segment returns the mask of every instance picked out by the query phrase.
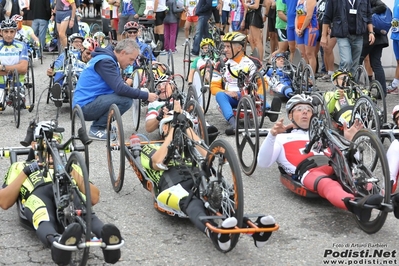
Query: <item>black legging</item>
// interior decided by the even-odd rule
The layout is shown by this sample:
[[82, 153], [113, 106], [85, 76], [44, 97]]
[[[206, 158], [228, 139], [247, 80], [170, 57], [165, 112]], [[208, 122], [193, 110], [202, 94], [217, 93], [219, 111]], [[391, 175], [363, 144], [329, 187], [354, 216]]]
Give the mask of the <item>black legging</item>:
[[[59, 228], [63, 230], [57, 220], [56, 215], [56, 208], [55, 206], [53, 192], [51, 183], [37, 188], [33, 191], [33, 195], [34, 195], [41, 199], [44, 203], [46, 207], [50, 220], [51, 221], [44, 221], [40, 223], [36, 233], [38, 237], [45, 247], [51, 247], [53, 241], [55, 236], [59, 235]], [[96, 236], [97, 238], [101, 238], [101, 232], [103, 224], [96, 215], [92, 214], [92, 231]], [[28, 221], [33, 224], [32, 218], [33, 214], [29, 208], [25, 208], [24, 213]], [[78, 198], [77, 196], [74, 198]]]

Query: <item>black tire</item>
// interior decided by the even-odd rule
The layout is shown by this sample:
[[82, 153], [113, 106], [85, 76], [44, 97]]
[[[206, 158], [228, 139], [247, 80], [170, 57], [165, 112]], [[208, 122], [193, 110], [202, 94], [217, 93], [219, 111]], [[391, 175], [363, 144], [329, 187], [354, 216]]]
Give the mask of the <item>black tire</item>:
[[[91, 224], [92, 222], [92, 205], [91, 198], [90, 189], [84, 192], [85, 196], [86, 197], [82, 197], [76, 186], [75, 198], [71, 199], [75, 204], [73, 204], [74, 211], [77, 210], [82, 210], [82, 216], [75, 215], [75, 220], [69, 222], [77, 222], [82, 226], [83, 232], [81, 243], [91, 242], [92, 228]], [[85, 189], [90, 187], [89, 176], [85, 162], [81, 154], [77, 152], [72, 152], [68, 159], [65, 169], [72, 179], [73, 165], [77, 165], [81, 168], [83, 179]], [[73, 252], [71, 260], [71, 265], [86, 265], [89, 256], [90, 244], [82, 249]], [[80, 202], [78, 206], [75, 205], [76, 201]], [[69, 223], [67, 224], [63, 224], [63, 226], [67, 226]]]
[[357, 99], [353, 108], [352, 114], [350, 122], [350, 125], [353, 125], [355, 119], [359, 119], [362, 123], [365, 129], [366, 128], [367, 128], [371, 130], [380, 137], [380, 121], [376, 107], [371, 98], [365, 95], [363, 95]]
[[186, 102], [185, 106], [186, 106], [188, 102], [192, 100], [197, 102], [198, 104], [198, 97], [196, 89], [195, 89], [191, 84], [188, 88], [185, 101]]
[[74, 108], [72, 112], [71, 129], [71, 134], [73, 138], [72, 142], [73, 150], [84, 151], [84, 157], [85, 163], [88, 171], [89, 173], [89, 166], [90, 162], [89, 157], [89, 149], [87, 144], [85, 145], [79, 137], [79, 136], [78, 132], [81, 127], [84, 132], [86, 136], [88, 134], [87, 133], [84, 116], [81, 107], [77, 104]]
[[72, 68], [73, 68], [72, 64], [69, 64], [67, 67], [67, 74], [68, 72], [66, 79], [66, 95], [68, 98], [68, 100], [70, 108], [70, 119], [72, 119], [72, 108], [73, 90], [74, 90], [73, 85]]
[[240, 164], [243, 171], [246, 175], [251, 175], [255, 171], [257, 163], [257, 157], [259, 150], [259, 128], [257, 119], [256, 110], [253, 100], [248, 96], [243, 96], [240, 100], [237, 106], [236, 121], [236, 131], [235, 135], [236, 147]]
[[[133, 127], [136, 132], [138, 131], [140, 125], [141, 109], [141, 99], [133, 99], [132, 110], [132, 117]], [[140, 74], [136, 69], [132, 74], [132, 81], [133, 79], [132, 87], [135, 88], [139, 89], [141, 88], [140, 85], [141, 80], [140, 78]]]
[[300, 86], [299, 91], [301, 93], [305, 93], [309, 94], [312, 90], [313, 92], [316, 85], [315, 84], [315, 76], [312, 68], [308, 63], [304, 68], [301, 77], [301, 79], [300, 84], [303, 86]]
[[383, 124], [387, 123], [387, 109], [386, 98], [385, 93], [379, 81], [375, 80], [374, 80], [370, 82], [369, 91], [369, 95], [368, 95], [373, 101], [376, 105], [377, 109], [377, 111], [381, 120], [381, 124]]
[[328, 111], [324, 101], [324, 99], [322, 95], [316, 92], [312, 94], [313, 101], [314, 113], [315, 114], [318, 116], [319, 120], [322, 120], [325, 127], [330, 128], [332, 128], [332, 125], [331, 118]]
[[155, 89], [154, 85], [155, 81], [154, 79], [154, 75], [150, 67], [150, 70], [145, 69], [142, 74], [141, 77], [141, 82], [143, 86], [144, 87], [148, 89], [150, 93], [155, 93]]
[[[372, 131], [363, 129], [358, 131], [352, 140], [357, 148], [351, 150], [350, 158], [353, 160], [351, 163], [358, 166], [357, 171], [361, 171], [352, 181], [351, 185], [355, 187], [356, 190], [355, 197], [364, 197], [373, 194], [379, 194], [384, 197], [383, 204], [390, 204], [391, 187], [389, 169], [388, 163], [384, 147], [378, 137]], [[385, 222], [388, 212], [383, 210], [373, 209], [370, 220], [366, 222], [360, 221], [355, 214], [354, 216], [356, 221], [360, 228], [366, 233], [371, 234], [378, 232], [381, 229]]]
[[368, 89], [370, 85], [370, 84], [367, 72], [364, 66], [363, 65], [359, 65], [356, 70], [355, 74], [354, 75], [354, 82], [358, 85], [363, 89]]
[[170, 71], [170, 75], [174, 75], [175, 74], [174, 63], [173, 53], [170, 49], [168, 52], [167, 63], [168, 66]]
[[[221, 215], [225, 215], [227, 217], [235, 217], [238, 222], [237, 226], [242, 227], [243, 223], [244, 201], [242, 178], [238, 160], [233, 148], [225, 139], [217, 139], [211, 144], [210, 149], [211, 152], [207, 154], [206, 160], [208, 169], [218, 180], [219, 183], [222, 190], [222, 207], [218, 210]], [[240, 234], [233, 234], [231, 237], [231, 247], [226, 251], [221, 250], [217, 243], [215, 246], [220, 252], [229, 252], [235, 247], [239, 240]]]
[[19, 76], [17, 70], [14, 70], [12, 78], [11, 86], [11, 90], [13, 91], [12, 95], [13, 99], [13, 106], [14, 120], [16, 128], [19, 128], [20, 122], [21, 101], [21, 89], [19, 83]]
[[[124, 134], [122, 121], [120, 112], [118, 106], [114, 104], [112, 104], [109, 111], [107, 123], [107, 155], [108, 167], [112, 186], [115, 192], [119, 192], [122, 188], [124, 180], [125, 168], [125, 151]], [[110, 139], [112, 134], [115, 134], [116, 138], [115, 140]]]
[[49, 104], [50, 96], [51, 94], [50, 89], [52, 88], [54, 81], [54, 77], [50, 77], [49, 85], [48, 87], [48, 91], [47, 95], [46, 104]]
[[29, 58], [28, 65], [28, 70], [25, 76], [25, 85], [24, 83], [25, 90], [25, 94], [26, 104], [25, 102], [26, 108], [27, 108], [31, 111], [32, 111], [29, 107], [35, 103], [35, 87], [34, 74], [33, 63], [31, 58]]
[[204, 97], [203, 108], [205, 114], [206, 114], [209, 108], [211, 96], [210, 86], [211, 86], [213, 71], [213, 64], [211, 60], [207, 60], [206, 62], [203, 70], [202, 81], [203, 87], [202, 85], [202, 90], [201, 90]]
[[[264, 121], [266, 110], [266, 105], [267, 101], [266, 94], [266, 84], [264, 78], [260, 72], [257, 71], [252, 75], [251, 80], [252, 78], [251, 84], [252, 88], [250, 89], [257, 113], [258, 127], [262, 129]], [[260, 87], [264, 89], [259, 89]]]
[[303, 72], [304, 69], [307, 64], [305, 60], [302, 57], [301, 59], [296, 67], [296, 69], [293, 81], [293, 86], [296, 92], [298, 93], [301, 91], [302, 83], [301, 85], [302, 80], [302, 76]]
[[203, 109], [204, 105], [204, 96], [202, 92], [203, 85], [202, 81], [202, 77], [199, 71], [197, 70], [195, 70], [193, 75], [192, 86], [195, 90], [197, 95], [197, 98], [196, 99]]
[[209, 141], [207, 128], [204, 114], [201, 107], [198, 103], [197, 101], [192, 100], [188, 101], [187, 102], [184, 109], [190, 114], [191, 121], [193, 122], [193, 128], [197, 135], [208, 145], [209, 145]]
[[190, 72], [191, 58], [191, 52], [190, 43], [188, 40], [185, 44], [184, 48], [183, 65], [183, 74], [186, 81], [188, 80], [189, 72]]

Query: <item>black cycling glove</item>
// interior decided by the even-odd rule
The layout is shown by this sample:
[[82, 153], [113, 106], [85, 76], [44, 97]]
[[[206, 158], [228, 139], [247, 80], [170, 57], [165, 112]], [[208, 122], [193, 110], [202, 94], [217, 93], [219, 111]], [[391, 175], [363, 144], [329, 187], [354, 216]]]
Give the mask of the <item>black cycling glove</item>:
[[40, 170], [40, 167], [38, 163], [36, 162], [38, 161], [34, 161], [34, 162], [28, 164], [24, 167], [23, 172], [24, 172], [26, 176], [30, 176], [33, 173]]

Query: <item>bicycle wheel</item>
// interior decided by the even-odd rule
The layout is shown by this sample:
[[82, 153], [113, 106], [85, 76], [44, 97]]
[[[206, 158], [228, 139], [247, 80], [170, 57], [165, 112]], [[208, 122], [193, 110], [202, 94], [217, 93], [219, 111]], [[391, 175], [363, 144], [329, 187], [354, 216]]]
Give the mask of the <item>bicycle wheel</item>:
[[189, 72], [190, 72], [191, 58], [190, 43], [188, 40], [185, 44], [184, 49], [183, 66], [183, 74], [186, 81], [188, 80]]
[[119, 109], [117, 105], [112, 104], [109, 111], [107, 123], [107, 155], [108, 167], [112, 186], [115, 192], [119, 192], [122, 188], [124, 180], [125, 168], [125, 151], [124, 134], [122, 121]]
[[259, 150], [259, 129], [256, 112], [255, 105], [252, 99], [248, 96], [243, 96], [245, 97], [241, 98], [237, 106], [236, 123], [236, 132], [235, 137], [236, 147], [240, 164], [243, 171], [246, 175], [251, 175], [255, 171], [257, 163], [257, 157]]
[[[355, 169], [351, 172], [357, 171], [352, 181], [355, 186], [356, 191], [355, 196], [364, 197], [373, 194], [379, 194], [384, 197], [383, 204], [390, 204], [390, 195], [391, 190], [389, 168], [384, 148], [380, 140], [374, 133], [369, 130], [359, 130], [352, 140], [355, 148], [351, 150], [349, 159], [351, 159], [350, 165], [354, 165]], [[355, 214], [354, 216], [357, 223], [362, 230], [369, 234], [372, 234], [378, 232], [384, 224], [388, 213], [386, 209], [373, 209], [372, 211], [370, 220], [366, 222], [360, 221]]]
[[314, 90], [315, 86], [315, 78], [314, 73], [310, 65], [308, 64], [307, 63], [304, 67], [301, 77], [301, 79], [300, 84], [303, 86], [300, 86], [299, 91], [301, 93], [309, 93]]
[[382, 86], [379, 81], [375, 80], [374, 80], [370, 82], [369, 90], [369, 94], [368, 96], [372, 99], [375, 104], [377, 108], [377, 111], [379, 115], [381, 123], [383, 124], [387, 122], [387, 109], [385, 93], [383, 90]]
[[70, 63], [67, 67], [67, 71], [66, 82], [65, 87], [66, 85], [66, 95], [68, 98], [69, 103], [70, 107], [70, 117], [72, 120], [72, 105], [73, 89], [73, 85], [72, 68], [73, 67]]
[[174, 65], [173, 52], [170, 50], [168, 51], [167, 64], [170, 70], [170, 74], [173, 75], [175, 74]]
[[302, 91], [302, 86], [301, 81], [302, 83], [302, 78], [303, 71], [306, 65], [307, 65], [306, 61], [302, 58], [301, 58], [297, 66], [296, 65], [296, 70], [294, 76], [293, 82], [293, 86], [295, 89], [297, 93]]
[[21, 90], [20, 86], [19, 77], [17, 70], [14, 70], [12, 79], [11, 86], [12, 93], [9, 94], [12, 95], [13, 102], [13, 106], [14, 120], [16, 128], [19, 128], [20, 122], [21, 100], [22, 102], [21, 95]]
[[185, 107], [185, 111], [189, 113], [190, 117], [190, 121], [191, 120], [193, 124], [193, 128], [197, 135], [208, 145], [209, 145], [209, 141], [207, 128], [205, 119], [204, 114], [201, 107], [198, 103], [197, 101], [191, 100], [186, 103]]
[[89, 151], [88, 144], [83, 143], [84, 140], [82, 140], [78, 130], [81, 130], [84, 135], [87, 136], [87, 132], [85, 122], [84, 116], [81, 108], [80, 105], [75, 105], [75, 106], [72, 112], [71, 129], [71, 134], [73, 138], [72, 142], [73, 150], [82, 151], [83, 149], [84, 153], [84, 157], [88, 173], [89, 171]]
[[359, 65], [356, 70], [354, 75], [354, 79], [355, 83], [359, 85], [363, 89], [368, 89], [370, 85], [370, 84], [367, 72], [364, 66], [363, 65]]
[[[69, 204], [67, 208], [73, 208], [73, 210], [67, 210], [73, 215], [73, 219], [68, 219], [68, 217], [64, 217], [69, 221], [65, 224], [62, 225], [66, 226], [73, 222], [77, 222], [82, 226], [83, 232], [82, 238], [80, 242], [83, 243], [90, 242], [91, 240], [92, 226], [91, 228], [92, 218], [92, 206], [90, 189], [81, 192], [84, 193], [84, 196], [81, 195], [76, 186], [74, 192], [72, 192], [69, 199], [74, 204]], [[85, 166], [85, 161], [80, 153], [73, 151], [68, 159], [65, 169], [68, 174], [70, 174], [71, 178], [77, 175], [81, 176], [83, 180], [85, 189], [90, 187], [89, 176], [86, 165]], [[89, 255], [90, 245], [83, 248], [73, 252], [71, 259], [71, 265], [86, 265]], [[77, 170], [76, 166], [80, 167], [81, 173]], [[77, 211], [81, 211], [81, 215], [76, 215]]]
[[[133, 127], [136, 132], [138, 131], [140, 125], [141, 107], [141, 99], [133, 99], [132, 109], [133, 119]], [[140, 89], [140, 73], [136, 70], [135, 70], [132, 75], [132, 81], [133, 79], [132, 87], [135, 88]]]
[[25, 75], [25, 83], [24, 85], [25, 89], [26, 109], [27, 107], [31, 113], [32, 109], [29, 107], [32, 105], [34, 105], [35, 101], [35, 87], [34, 74], [33, 63], [31, 58], [29, 58], [28, 65], [28, 70], [26, 74]]
[[203, 86], [202, 87], [203, 99], [204, 99], [203, 104], [203, 108], [205, 115], [207, 112], [209, 107], [211, 96], [210, 88], [212, 79], [213, 71], [213, 64], [211, 60], [207, 60], [206, 62], [203, 70], [202, 81]]
[[362, 95], [362, 96], [358, 98], [353, 108], [352, 114], [350, 122], [350, 125], [353, 125], [355, 119], [359, 119], [359, 121], [363, 123], [364, 128], [367, 128], [371, 130], [380, 137], [380, 121], [377, 110], [374, 104], [370, 98], [371, 97], [365, 96], [367, 95]]
[[90, 30], [90, 36], [92, 36], [97, 32], [98, 32], [102, 31], [102, 27], [98, 24], [97, 23], [93, 23], [92, 25], [91, 23]]
[[149, 92], [155, 93], [155, 89], [154, 84], [155, 80], [154, 79], [154, 75], [151, 69], [152, 68], [148, 68], [151, 70], [145, 69], [144, 68], [143, 73], [140, 80], [143, 86], [149, 90]]
[[251, 92], [252, 96], [252, 100], [254, 103], [256, 114], [255, 116], [258, 121], [258, 128], [262, 128], [263, 125], [266, 112], [266, 105], [267, 101], [266, 96], [266, 88], [267, 90], [266, 84], [264, 78], [260, 72], [256, 71], [252, 76], [250, 85], [248, 85], [253, 87], [249, 88]]
[[[237, 226], [242, 228], [243, 220], [244, 200], [242, 179], [239, 164], [233, 148], [225, 139], [217, 139], [210, 145], [210, 151], [207, 155], [206, 159], [207, 165], [207, 172], [210, 172], [217, 180], [221, 189], [222, 199], [221, 206], [218, 210], [219, 213], [227, 217], [235, 217], [238, 222]], [[216, 243], [215, 247], [222, 252], [229, 252], [235, 247], [238, 242], [240, 234], [231, 235], [231, 245], [228, 251], [222, 251]], [[221, 223], [221, 221], [215, 221]]]
[[185, 104], [186, 106], [188, 102], [192, 100], [197, 102], [198, 104], [198, 97], [197, 93], [195, 89], [191, 84], [188, 88], [186, 96], [186, 101], [185, 99], [186, 104]]
[[203, 91], [202, 93], [203, 87], [202, 78], [200, 72], [197, 70], [195, 70], [193, 76], [192, 86], [195, 90], [197, 94], [197, 98], [196, 99], [203, 109], [204, 105], [204, 98]]

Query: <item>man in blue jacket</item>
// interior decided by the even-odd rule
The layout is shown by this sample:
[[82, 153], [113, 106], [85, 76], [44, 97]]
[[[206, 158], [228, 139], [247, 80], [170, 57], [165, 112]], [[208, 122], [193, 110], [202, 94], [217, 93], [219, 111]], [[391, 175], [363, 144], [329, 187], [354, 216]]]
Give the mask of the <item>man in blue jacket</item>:
[[193, 56], [199, 56], [200, 43], [203, 38], [207, 38], [209, 34], [209, 30], [208, 21], [210, 18], [212, 14], [212, 0], [199, 0], [196, 7], [195, 11], [197, 16], [198, 16], [198, 20], [195, 34], [193, 47], [191, 52]]
[[120, 69], [124, 69], [136, 59], [139, 53], [139, 46], [133, 39], [124, 39], [117, 44], [114, 50], [111, 46], [104, 48], [97, 48], [92, 54], [92, 58], [87, 65], [80, 76], [74, 93], [73, 102], [73, 108], [77, 103], [81, 107], [86, 121], [93, 121], [90, 129], [89, 136], [94, 139], [101, 140], [106, 140], [107, 136], [106, 127], [109, 108], [112, 104], [117, 104], [122, 115], [132, 106], [132, 99], [140, 99], [151, 102], [159, 98], [155, 93], [149, 93], [136, 88], [131, 88], [132, 80], [129, 79], [125, 82], [122, 77]]
[[372, 22], [372, 12], [369, 0], [335, 0], [333, 1], [328, 1], [323, 20], [322, 36], [320, 42], [321, 46], [326, 47], [328, 40], [327, 36], [330, 32], [330, 37], [336, 37], [340, 56], [341, 59], [339, 67], [341, 69], [349, 69], [353, 76], [358, 66], [363, 46], [363, 34], [368, 33], [368, 40], [370, 45], [374, 44], [375, 39]]

